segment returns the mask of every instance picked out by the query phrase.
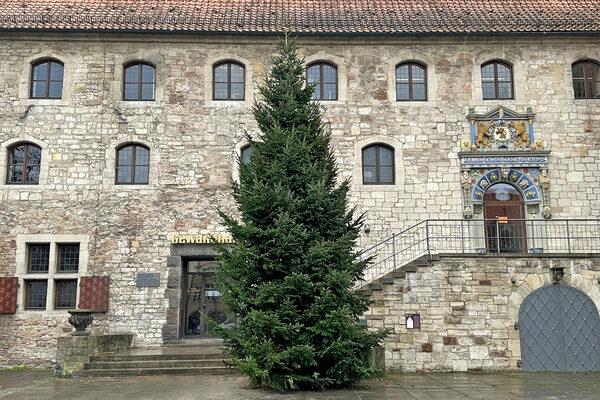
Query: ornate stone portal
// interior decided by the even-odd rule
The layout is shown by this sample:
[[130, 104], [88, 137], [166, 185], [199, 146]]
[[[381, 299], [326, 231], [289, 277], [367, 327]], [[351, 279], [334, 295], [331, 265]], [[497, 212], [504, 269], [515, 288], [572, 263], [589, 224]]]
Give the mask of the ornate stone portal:
[[463, 214], [466, 219], [483, 219], [483, 196], [488, 188], [497, 183], [507, 183], [514, 187], [521, 193], [525, 207], [525, 215], [527, 219], [551, 218], [549, 193], [548, 156], [550, 152], [543, 149], [544, 144], [540, 138], [535, 138], [533, 131], [533, 119], [535, 115], [529, 107], [524, 115], [500, 106], [487, 113], [478, 115], [472, 108], [467, 116], [471, 125], [471, 139], [462, 141], [463, 150], [459, 154], [461, 165], [461, 181], [463, 196]]

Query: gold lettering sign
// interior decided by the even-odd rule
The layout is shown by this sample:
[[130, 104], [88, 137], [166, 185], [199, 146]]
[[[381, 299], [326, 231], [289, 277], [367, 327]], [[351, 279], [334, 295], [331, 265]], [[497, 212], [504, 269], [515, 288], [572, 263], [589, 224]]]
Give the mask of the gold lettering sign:
[[175, 233], [171, 235], [171, 243], [184, 244], [208, 244], [213, 243], [213, 237], [217, 243], [233, 243], [233, 239], [231, 235], [219, 234], [183, 234]]

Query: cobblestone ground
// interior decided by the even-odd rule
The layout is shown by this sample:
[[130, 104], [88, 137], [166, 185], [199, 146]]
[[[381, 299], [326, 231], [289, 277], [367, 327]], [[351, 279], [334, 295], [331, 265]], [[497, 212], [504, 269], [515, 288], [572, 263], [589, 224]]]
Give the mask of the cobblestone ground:
[[247, 389], [247, 379], [237, 376], [166, 376], [119, 378], [52, 378], [52, 370], [40, 371], [0, 371], [0, 398], [25, 400], [34, 399], [100, 399], [104, 400], [127, 399], [172, 399], [231, 400], [284, 399], [288, 400], [333, 399], [339, 400], [404, 399], [568, 399], [600, 399], [600, 373], [453, 373], [427, 374], [403, 374], [389, 375], [385, 379], [366, 381], [351, 389], [335, 391], [309, 392], [284, 394], [262, 389]]

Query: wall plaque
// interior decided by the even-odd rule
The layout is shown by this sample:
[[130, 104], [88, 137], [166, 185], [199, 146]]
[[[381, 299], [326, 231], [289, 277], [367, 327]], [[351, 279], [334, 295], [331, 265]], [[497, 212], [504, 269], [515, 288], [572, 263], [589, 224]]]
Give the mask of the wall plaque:
[[421, 325], [420, 314], [406, 314], [405, 316], [405, 320], [406, 328], [409, 329], [415, 329], [420, 330]]
[[136, 287], [158, 287], [160, 284], [160, 273], [143, 273], [139, 272], [136, 276]]

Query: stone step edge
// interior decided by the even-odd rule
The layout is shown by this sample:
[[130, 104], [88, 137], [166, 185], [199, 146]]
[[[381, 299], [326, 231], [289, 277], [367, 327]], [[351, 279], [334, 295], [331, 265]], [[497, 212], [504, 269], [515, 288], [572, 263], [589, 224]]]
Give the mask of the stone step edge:
[[115, 361], [165, 361], [188, 360], [208, 360], [221, 359], [224, 353], [220, 352], [218, 353], [183, 354], [161, 355], [160, 354], [154, 355], [130, 355], [108, 354], [95, 354], [90, 356], [90, 361], [108, 361], [106, 362]]
[[185, 367], [163, 368], [146, 368], [124, 369], [100, 369], [77, 371], [72, 372], [72, 377], [101, 376], [109, 376], [156, 375], [162, 375], [187, 374], [191, 375], [206, 374], [233, 374], [237, 372], [234, 369], [223, 366], [224, 367]]
[[[195, 363], [199, 364], [208, 363], [221, 363], [221, 365], [225, 365], [225, 363], [232, 360], [220, 359], [216, 359], [212, 360], [173, 360], [151, 361], [127, 361], [105, 362], [97, 362], [97, 361], [86, 363], [86, 367], [99, 367], [97, 368], [88, 368], [91, 369], [103, 369], [106, 367], [117, 365], [122, 366], [115, 369], [129, 369], [128, 365], [134, 366], [133, 369], [144, 368], [148, 368], [143, 364], [167, 364], [165, 365], [160, 365], [149, 368], [176, 368], [185, 366], [171, 365], [168, 364], [187, 363]], [[197, 365], [197, 367], [201, 367], [203, 365]]]

